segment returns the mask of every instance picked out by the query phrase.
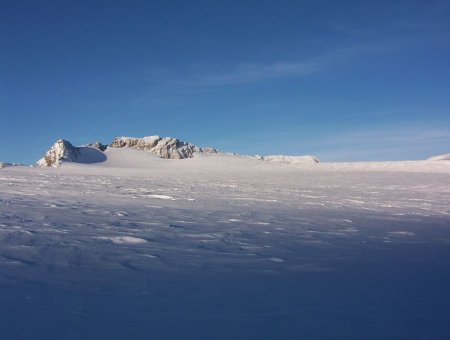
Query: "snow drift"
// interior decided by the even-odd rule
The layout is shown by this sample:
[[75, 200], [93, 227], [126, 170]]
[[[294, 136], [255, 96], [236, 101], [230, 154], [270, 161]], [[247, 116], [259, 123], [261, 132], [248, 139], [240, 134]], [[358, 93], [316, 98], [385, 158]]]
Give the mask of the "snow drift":
[[448, 154], [439, 155], [428, 158], [429, 161], [437, 161], [450, 160], [450, 153], [446, 153]]

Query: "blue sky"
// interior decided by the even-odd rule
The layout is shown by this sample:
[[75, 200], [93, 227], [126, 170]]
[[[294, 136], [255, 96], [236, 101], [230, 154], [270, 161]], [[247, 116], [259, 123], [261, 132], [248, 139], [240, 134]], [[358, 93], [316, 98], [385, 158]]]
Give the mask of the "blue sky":
[[31, 164], [41, 156], [56, 139], [64, 138], [78, 145], [97, 140], [107, 143], [117, 136], [141, 136], [152, 135], [173, 136], [201, 146], [213, 146], [223, 150], [247, 154], [314, 154], [324, 161], [418, 159], [450, 151], [450, 3], [446, 1], [90, 1], [0, 1], [0, 160]]

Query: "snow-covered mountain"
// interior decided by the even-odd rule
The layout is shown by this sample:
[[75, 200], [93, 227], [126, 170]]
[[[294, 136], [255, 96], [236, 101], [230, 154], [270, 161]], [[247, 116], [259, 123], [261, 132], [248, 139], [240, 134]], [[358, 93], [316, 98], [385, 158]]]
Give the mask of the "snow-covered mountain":
[[[108, 156], [107, 149], [133, 149], [145, 151], [164, 159], [183, 159], [192, 158], [200, 154], [225, 154], [214, 148], [208, 147], [200, 147], [190, 143], [184, 142], [172, 137], [161, 137], [156, 135], [141, 138], [129, 137], [116, 137], [109, 145], [105, 145], [98, 141], [94, 143], [78, 147], [73, 146], [70, 142], [62, 139], [58, 140], [46, 153], [41, 159], [36, 162], [36, 166], [41, 167], [58, 167], [64, 162], [89, 163], [97, 163], [105, 161]], [[298, 164], [311, 163], [318, 163], [319, 161], [315, 156], [292, 156], [274, 155], [272, 156], [244, 156], [244, 157], [268, 162]], [[243, 157], [236, 154], [227, 154], [239, 157]], [[126, 155], [122, 154], [126, 163]]]
[[63, 162], [90, 163], [98, 163], [106, 160], [106, 155], [102, 152], [109, 148], [130, 148], [147, 151], [161, 158], [170, 159], [179, 159], [192, 158], [195, 154], [210, 153], [208, 154], [219, 153], [215, 148], [202, 148], [179, 140], [175, 138], [167, 137], [163, 138], [159, 136], [149, 136], [144, 138], [124, 137], [115, 138], [111, 144], [105, 145], [98, 141], [92, 144], [88, 144], [80, 147], [75, 147], [68, 141], [61, 139], [56, 142], [45, 154], [41, 159], [36, 162], [36, 166], [41, 167], [59, 167]]

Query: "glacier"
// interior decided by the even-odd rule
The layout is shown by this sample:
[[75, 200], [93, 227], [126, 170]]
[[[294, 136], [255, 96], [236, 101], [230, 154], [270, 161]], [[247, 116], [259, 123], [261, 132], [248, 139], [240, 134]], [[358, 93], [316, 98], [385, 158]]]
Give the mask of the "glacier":
[[[355, 338], [446, 338], [450, 333], [450, 265], [450, 161], [361, 162], [357, 163], [272, 162], [220, 153], [200, 153], [182, 160], [162, 158], [154, 153], [128, 147], [108, 148], [101, 152], [105, 159], [97, 162], [63, 162], [57, 167], [5, 167], [0, 170], [0, 339], [137, 339], [160, 338], [206, 339]], [[66, 156], [84, 159], [83, 149]]]

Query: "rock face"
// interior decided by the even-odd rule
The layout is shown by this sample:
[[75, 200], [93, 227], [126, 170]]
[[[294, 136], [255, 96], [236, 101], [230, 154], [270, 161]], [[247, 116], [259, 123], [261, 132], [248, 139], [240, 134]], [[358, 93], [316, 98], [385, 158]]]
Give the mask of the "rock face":
[[101, 151], [105, 151], [106, 150], [108, 146], [103, 144], [99, 141], [96, 141], [96, 142], [88, 144], [85, 146], [95, 148]]
[[69, 142], [60, 138], [46, 153], [41, 159], [36, 162], [36, 166], [41, 167], [56, 167], [60, 166], [62, 161], [67, 161], [76, 162], [80, 156], [80, 151]]
[[162, 158], [171, 159], [179, 159], [192, 158], [195, 153], [217, 153], [218, 151], [213, 148], [201, 148], [189, 143], [183, 142], [175, 138], [167, 137], [163, 138], [159, 136], [150, 136], [141, 138], [125, 137], [117, 137], [108, 147], [117, 148], [129, 147], [141, 150], [145, 150], [153, 153]]

